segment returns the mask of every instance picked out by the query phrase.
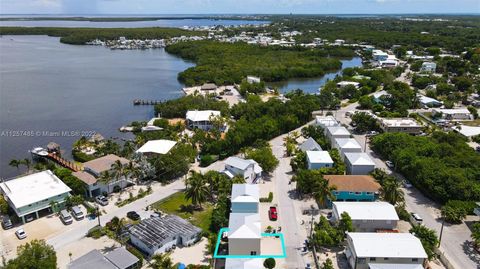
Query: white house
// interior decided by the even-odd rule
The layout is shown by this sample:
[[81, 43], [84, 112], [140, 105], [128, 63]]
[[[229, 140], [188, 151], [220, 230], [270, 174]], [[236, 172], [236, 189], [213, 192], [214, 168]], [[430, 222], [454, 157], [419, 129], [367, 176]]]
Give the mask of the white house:
[[316, 125], [322, 127], [324, 130], [324, 134], [326, 134], [326, 129], [327, 127], [331, 127], [340, 126], [340, 125], [336, 119], [332, 116], [316, 116]]
[[457, 126], [453, 127], [453, 130], [457, 132], [470, 139], [475, 136], [476, 136], [480, 135], [480, 127], [474, 126], [462, 125]]
[[321, 146], [312, 138], [310, 137], [302, 143], [299, 147], [300, 150], [304, 152], [309, 151], [322, 151], [322, 150]]
[[329, 139], [333, 145], [333, 141], [338, 138], [350, 138], [351, 136], [350, 132], [344, 127], [342, 126], [334, 126], [330, 127], [327, 127], [327, 131], [326, 134]]
[[107, 183], [102, 183], [99, 179], [103, 173], [112, 170], [112, 166], [116, 161], [120, 161], [123, 166], [130, 161], [122, 157], [117, 156], [113, 154], [111, 154], [83, 163], [84, 171], [73, 172], [72, 175], [73, 175], [85, 183], [87, 188], [87, 196], [94, 197], [102, 194], [103, 193], [112, 193], [116, 186], [123, 188], [127, 186], [130, 183], [128, 178], [121, 177], [113, 180]]
[[372, 50], [372, 56], [374, 61], [383, 61], [387, 59], [388, 57], [388, 53], [384, 52], [381, 50]]
[[221, 115], [220, 111], [210, 110], [205, 110], [201, 111], [195, 110], [190, 110], [192, 111], [187, 111], [186, 116], [186, 125], [189, 129], [193, 129], [198, 128], [204, 130], [209, 130], [213, 127], [211, 121], [211, 117], [216, 117]]
[[51, 205], [55, 202], [59, 208], [63, 208], [65, 200], [69, 195], [71, 189], [49, 170], [44, 171], [28, 175], [5, 181], [0, 184], [1, 193], [2, 193], [5, 199], [16, 214], [24, 223], [26, 219], [41, 217], [39, 215], [44, 215], [52, 212]]
[[225, 269], [264, 269], [263, 263], [265, 259], [253, 258], [249, 259], [243, 258], [229, 258], [225, 260]]
[[436, 63], [432, 62], [423, 62], [420, 70], [421, 72], [434, 73], [435, 73], [436, 69]]
[[228, 242], [229, 255], [260, 255], [261, 251], [261, 226], [260, 217], [259, 213], [230, 213], [229, 221]]
[[440, 115], [443, 119], [450, 120], [472, 120], [473, 118], [472, 114], [470, 112], [467, 108], [447, 109], [442, 109], [434, 108], [432, 111], [434, 116]]
[[337, 223], [341, 218], [341, 214], [345, 212], [351, 217], [353, 226], [354, 226], [356, 232], [375, 232], [379, 230], [396, 230], [399, 219], [394, 206], [386, 202], [333, 202], [332, 213], [332, 219]]
[[344, 154], [345, 157], [344, 162], [345, 160], [346, 170], [347, 174], [356, 175], [366, 175], [368, 174], [375, 169], [375, 164], [372, 159], [371, 159], [367, 153], [348, 152]]
[[233, 213], [258, 213], [259, 201], [259, 189], [258, 185], [250, 184], [232, 184], [231, 203], [231, 208]]
[[389, 268], [398, 268], [421, 269], [423, 263], [427, 257], [427, 255], [419, 239], [410, 233], [347, 233], [347, 247], [345, 252], [349, 266], [353, 269]]
[[189, 246], [193, 244], [198, 240], [202, 230], [189, 222], [175, 215], [168, 215], [163, 217], [153, 217], [142, 220], [137, 224], [130, 226], [128, 230], [132, 244], [150, 256], [170, 250], [174, 245], [179, 246]]
[[145, 155], [158, 154], [165, 154], [169, 152], [176, 144], [178, 142], [170, 140], [158, 139], [160, 140], [150, 140], [148, 141], [136, 151], [136, 153], [140, 153]]
[[337, 87], [342, 88], [350, 85], [356, 87], [354, 88], [359, 88], [360, 84], [359, 82], [349, 81], [341, 81], [341, 82], [336, 83]]
[[261, 178], [263, 170], [255, 160], [251, 159], [245, 159], [234, 156], [226, 159], [225, 162], [225, 168], [222, 172], [231, 178], [238, 175], [243, 177], [247, 183], [252, 184], [257, 182]]
[[261, 81], [262, 80], [258, 77], [252, 76], [247, 76], [247, 82], [251, 84], [256, 83], [260, 83]]
[[333, 141], [334, 147], [334, 148], [338, 149], [339, 152], [342, 158], [344, 158], [344, 154], [348, 152], [362, 152], [362, 146], [353, 138], [337, 138]]
[[329, 168], [333, 167], [334, 162], [327, 151], [306, 151], [307, 159], [308, 169], [313, 170], [311, 169]]
[[381, 128], [384, 132], [400, 132], [412, 134], [420, 134], [422, 131], [424, 127], [414, 119], [412, 118], [378, 118], [378, 121]]
[[440, 101], [436, 100], [436, 99], [421, 95], [417, 95], [419, 101], [422, 106], [427, 108], [430, 107], [438, 107], [442, 105], [443, 103]]

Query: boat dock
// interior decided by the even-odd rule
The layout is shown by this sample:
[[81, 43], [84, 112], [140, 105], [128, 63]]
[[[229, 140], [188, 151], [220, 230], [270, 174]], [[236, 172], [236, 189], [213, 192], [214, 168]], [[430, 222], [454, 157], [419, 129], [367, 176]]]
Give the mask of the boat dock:
[[133, 99], [133, 104], [136, 105], [156, 105], [161, 103], [165, 101], [159, 100], [147, 100], [139, 99], [135, 99], [134, 101]]
[[58, 153], [53, 151], [49, 151], [46, 149], [39, 147], [37, 147], [30, 151], [34, 160], [40, 158], [44, 158], [52, 161], [62, 166], [75, 172], [83, 170], [82, 166], [72, 161], [62, 158]]

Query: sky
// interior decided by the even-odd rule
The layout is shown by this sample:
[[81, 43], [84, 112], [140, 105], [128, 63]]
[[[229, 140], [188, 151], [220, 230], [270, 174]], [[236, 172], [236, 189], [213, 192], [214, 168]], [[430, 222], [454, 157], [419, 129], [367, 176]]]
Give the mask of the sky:
[[423, 13], [480, 13], [480, 0], [0, 0], [0, 14], [125, 14], [286, 14], [290, 13], [299, 14], [399, 14], [406, 13], [410, 14]]

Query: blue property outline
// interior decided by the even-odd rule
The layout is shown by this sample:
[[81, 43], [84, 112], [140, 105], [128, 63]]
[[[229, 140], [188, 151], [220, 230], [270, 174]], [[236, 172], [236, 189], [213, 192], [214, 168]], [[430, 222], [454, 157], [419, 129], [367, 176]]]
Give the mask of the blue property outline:
[[282, 255], [218, 255], [218, 251], [221, 240], [221, 237], [223, 233], [229, 231], [229, 228], [221, 228], [218, 234], [215, 250], [214, 251], [213, 258], [266, 258], [286, 258], [286, 248], [283, 233], [261, 233], [261, 236], [266, 237], [275, 236], [279, 236], [281, 240], [282, 248]]

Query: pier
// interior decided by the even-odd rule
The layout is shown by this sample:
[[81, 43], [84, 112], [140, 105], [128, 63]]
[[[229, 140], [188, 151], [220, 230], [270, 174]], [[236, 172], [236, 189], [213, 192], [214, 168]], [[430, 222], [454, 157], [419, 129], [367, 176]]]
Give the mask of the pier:
[[133, 104], [136, 105], [155, 105], [159, 104], [163, 102], [162, 100], [147, 100], [139, 99], [135, 99], [134, 101], [133, 99]]
[[50, 153], [46, 156], [50, 159], [63, 167], [67, 168], [73, 171], [73, 172], [77, 172], [83, 169], [82, 168], [82, 167], [74, 162], [67, 160], [61, 157], [54, 153]]

